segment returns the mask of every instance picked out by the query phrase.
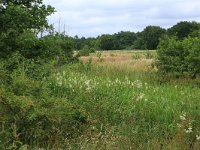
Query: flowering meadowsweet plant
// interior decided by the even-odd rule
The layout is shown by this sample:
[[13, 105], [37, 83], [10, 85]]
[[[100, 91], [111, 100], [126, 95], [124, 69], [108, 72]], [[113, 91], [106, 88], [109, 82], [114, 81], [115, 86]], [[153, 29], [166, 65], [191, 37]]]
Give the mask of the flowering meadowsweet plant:
[[184, 114], [180, 115], [180, 119], [183, 121], [187, 120], [186, 119], [186, 113], [182, 113]]

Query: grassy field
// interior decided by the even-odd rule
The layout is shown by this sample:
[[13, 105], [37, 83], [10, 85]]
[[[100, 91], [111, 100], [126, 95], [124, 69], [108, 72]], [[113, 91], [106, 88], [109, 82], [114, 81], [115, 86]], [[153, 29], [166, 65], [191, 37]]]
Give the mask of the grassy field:
[[[0, 89], [0, 98], [6, 102], [5, 109], [10, 102], [15, 102], [12, 107], [15, 123], [7, 125], [1, 122], [2, 129], [0, 136], [3, 137], [0, 141], [1, 148], [6, 148], [6, 142], [2, 143], [5, 135], [5, 127], [10, 127], [11, 133], [10, 138], [13, 138], [13, 149], [15, 149], [19, 143], [23, 143], [21, 148], [28, 149], [37, 149], [41, 148], [48, 149], [53, 149], [116, 150], [140, 149], [145, 150], [169, 149], [186, 150], [191, 149], [196, 150], [200, 149], [200, 87], [199, 80], [179, 79], [165, 79], [156, 72], [156, 68], [152, 64], [155, 58], [155, 52], [148, 53], [148, 52], [112, 52], [108, 51], [102, 53], [98, 52], [87, 57], [80, 57], [81, 62], [76, 64], [68, 65], [59, 68], [47, 77], [41, 79], [41, 81], [28, 79], [23, 75], [17, 76], [20, 72], [15, 72], [12, 88], [16, 95], [16, 97], [4, 91], [2, 85]], [[20, 104], [16, 99], [22, 100]]]
[[113, 51], [105, 51], [101, 52], [101, 51], [94, 53], [90, 54], [90, 56], [82, 56], [80, 59], [81, 61], [86, 62], [90, 60], [94, 64], [109, 66], [111, 66], [119, 68], [124, 68], [124, 67], [131, 70], [140, 71], [154, 71], [151, 69], [155, 69], [156, 68], [152, 68], [153, 61], [156, 55], [156, 51], [143, 51], [139, 50], [135, 51], [122, 51], [117, 50]]
[[[63, 70], [70, 73], [59, 76], [63, 79], [66, 79], [66, 83], [60, 87], [71, 89], [71, 95], [69, 99], [82, 106], [89, 114], [92, 124], [89, 130], [79, 142], [79, 146], [85, 149], [200, 149], [200, 104], [199, 102], [200, 92], [198, 80], [194, 81], [183, 79], [166, 80], [159, 76], [152, 64], [156, 55], [155, 51], [149, 52], [140, 51], [136, 52], [130, 51], [126, 52], [118, 51], [109, 51], [105, 52], [98, 52], [87, 57], [80, 57], [83, 63], [78, 66], [64, 68]], [[57, 94], [62, 96], [62, 93]]]

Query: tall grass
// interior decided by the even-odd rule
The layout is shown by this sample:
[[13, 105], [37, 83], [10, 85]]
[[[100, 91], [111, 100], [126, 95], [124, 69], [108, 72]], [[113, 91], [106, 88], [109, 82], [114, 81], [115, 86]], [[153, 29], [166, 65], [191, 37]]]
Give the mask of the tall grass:
[[47, 76], [36, 79], [30, 78], [24, 69], [19, 71], [24, 71], [23, 76], [15, 73], [15, 77], [10, 82], [10, 86], [1, 83], [0, 90], [0, 108], [1, 112], [0, 121], [0, 145], [1, 149], [16, 149], [20, 148], [29, 149], [39, 148], [52, 149], [144, 149], [200, 149], [200, 102], [199, 104], [200, 90], [198, 84], [189, 83], [187, 84], [182, 80], [178, 82], [172, 81], [161, 82], [155, 72], [142, 72], [131, 70], [127, 68], [119, 68], [111, 66], [100, 65], [94, 65], [90, 62], [68, 65], [53, 71]]
[[[53, 76], [54, 86], [50, 88], [54, 89], [53, 93], [60, 97], [66, 97], [74, 103], [83, 106], [91, 119], [93, 128], [105, 136], [107, 133], [114, 138], [114, 145], [118, 148], [139, 148], [144, 149], [149, 148], [153, 148], [153, 144], [157, 144], [157, 148], [164, 146], [166, 148], [172, 146], [178, 148], [193, 148], [199, 144], [198, 138], [200, 126], [199, 122], [200, 116], [200, 106], [199, 101], [200, 91], [199, 87], [187, 86], [171, 83], [167, 83], [161, 84], [156, 80], [155, 73], [149, 73], [149, 77], [142, 73], [127, 71], [114, 69], [109, 67], [105, 68], [101, 66], [91, 66], [90, 70], [85, 71], [83, 66], [75, 66], [71, 68], [64, 68], [62, 72]], [[111, 139], [109, 139], [107, 144], [113, 144]], [[184, 119], [180, 116], [186, 115]], [[97, 139], [96, 138], [97, 142], [102, 142]], [[187, 131], [191, 128], [191, 132]]]

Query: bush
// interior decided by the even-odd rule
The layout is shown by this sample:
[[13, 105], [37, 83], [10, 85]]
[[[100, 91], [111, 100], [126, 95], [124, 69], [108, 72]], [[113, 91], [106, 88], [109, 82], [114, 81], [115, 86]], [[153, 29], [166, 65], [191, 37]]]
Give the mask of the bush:
[[84, 48], [80, 50], [77, 55], [78, 57], [83, 56], [89, 56], [90, 53], [95, 53], [95, 49], [93, 48], [89, 48], [87, 45], [83, 47]]
[[0, 76], [2, 80], [0, 83], [5, 83], [3, 84], [9, 83], [10, 85], [12, 81], [19, 77], [22, 78], [23, 78], [27, 77], [32, 79], [41, 80], [45, 77], [48, 77], [52, 72], [55, 69], [52, 63], [43, 63], [45, 62], [41, 60], [35, 61], [37, 60], [33, 60], [27, 59], [20, 54], [19, 53], [15, 53], [8, 59], [0, 61]]
[[154, 55], [148, 50], [146, 54], [145, 55], [146, 59], [153, 59], [154, 57]]
[[193, 79], [194, 78], [195, 78], [198, 73], [199, 75], [200, 71], [200, 37], [195, 37], [197, 38], [190, 38], [186, 39], [183, 41], [184, 49], [186, 49], [187, 52], [188, 50], [188, 55], [186, 56], [186, 60], [188, 67], [188, 71]]
[[199, 50], [200, 42], [200, 38], [192, 38], [190, 37], [185, 39], [181, 41], [174, 37], [168, 38], [170, 37], [165, 36], [160, 42], [157, 53], [157, 59], [156, 64], [158, 68], [159, 72], [166, 73], [171, 73], [178, 76], [188, 74], [193, 78], [197, 77], [195, 76], [200, 73], [200, 48]]
[[57, 60], [59, 64], [68, 63], [70, 63], [76, 59], [73, 57], [72, 42], [70, 39], [62, 35], [56, 35], [54, 36], [47, 36], [41, 39], [45, 46], [43, 47], [44, 51], [42, 59], [49, 59], [49, 58], [53, 60], [54, 59], [56, 59]]
[[88, 121], [87, 116], [84, 110], [80, 107], [72, 104], [64, 100], [51, 99], [39, 100], [36, 101], [35, 99], [29, 96], [17, 96], [12, 93], [4, 91], [0, 88], [0, 109], [1, 113], [0, 120], [1, 120], [0, 125], [0, 149], [17, 149], [24, 145], [47, 148], [52, 148], [55, 143], [62, 145], [62, 142], [68, 138], [71, 138], [81, 133]]
[[77, 60], [73, 55], [72, 44], [73, 44], [71, 39], [63, 35], [58, 34], [45, 36], [43, 38], [39, 38], [31, 31], [28, 30], [19, 35], [15, 42], [15, 49], [11, 52], [8, 54], [1, 55], [0, 58], [6, 59], [13, 55], [17, 53], [23, 56], [24, 58], [29, 59], [39, 60], [45, 62], [49, 62], [53, 60], [55, 60], [57, 64], [61, 65], [62, 64], [66, 63], [70, 63], [76, 60]]
[[[80, 136], [89, 124], [88, 115], [85, 110], [85, 109], [78, 105], [71, 102], [66, 98], [55, 98], [55, 95], [50, 95], [50, 89], [45, 86], [49, 83], [48, 76], [48, 67], [46, 68], [45, 64], [36, 64], [30, 60], [25, 59], [22, 55], [16, 54], [7, 61], [8, 62], [6, 65], [6, 61], [1, 61], [0, 69], [5, 71], [0, 73], [0, 74], [4, 81], [0, 81], [0, 149], [18, 149], [24, 146], [28, 145], [30, 149], [33, 148], [37, 148], [54, 149], [58, 147], [62, 147], [63, 142], [68, 139], [72, 139], [75, 137]], [[35, 73], [37, 67], [45, 69]]]

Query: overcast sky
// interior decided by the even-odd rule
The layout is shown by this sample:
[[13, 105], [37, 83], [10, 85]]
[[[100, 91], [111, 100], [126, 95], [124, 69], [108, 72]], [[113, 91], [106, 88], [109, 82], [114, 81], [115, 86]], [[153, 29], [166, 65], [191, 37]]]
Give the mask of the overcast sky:
[[200, 0], [44, 0], [44, 3], [52, 5], [57, 11], [55, 14], [48, 18], [50, 23], [54, 24], [57, 31], [58, 29], [59, 19], [61, 23], [60, 31], [63, 31], [65, 26], [66, 33], [71, 36], [75, 35], [89, 37], [95, 37], [102, 34], [111, 34], [116, 33], [120, 31], [134, 31], [132, 32], [142, 31], [146, 26], [151, 25], [157, 25], [166, 28], [170, 27], [180, 21], [195, 21], [200, 22]]

